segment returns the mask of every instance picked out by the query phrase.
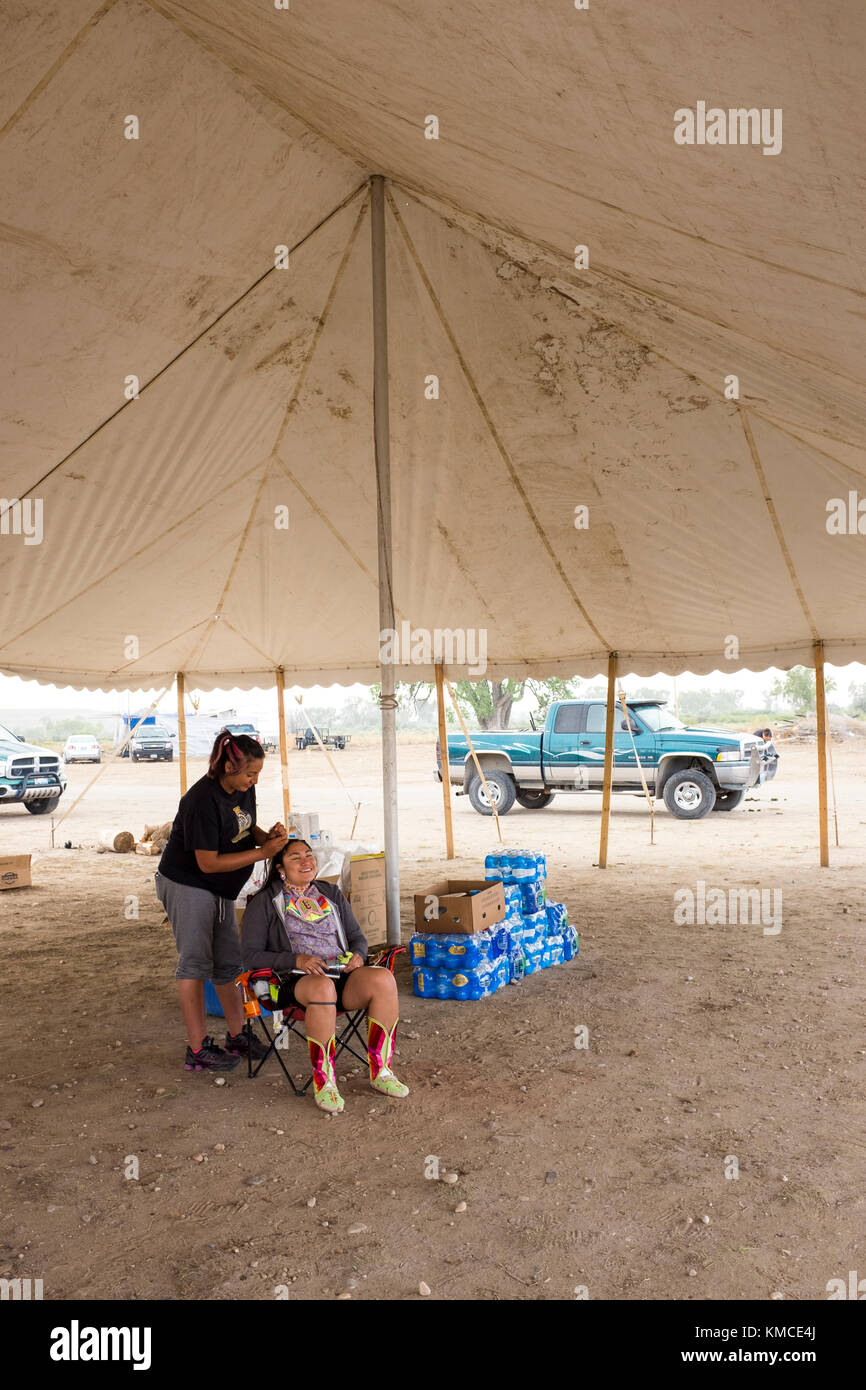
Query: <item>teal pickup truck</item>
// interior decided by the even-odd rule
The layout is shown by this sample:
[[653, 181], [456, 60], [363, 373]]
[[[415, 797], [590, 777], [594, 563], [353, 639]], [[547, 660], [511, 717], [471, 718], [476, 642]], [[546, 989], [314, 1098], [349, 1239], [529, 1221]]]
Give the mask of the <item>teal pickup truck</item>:
[[0, 724], [0, 805], [23, 804], [28, 812], [35, 814], [48, 814], [55, 809], [67, 784], [61, 768], [60, 757], [49, 749], [27, 743]]
[[[712, 811], [731, 811], [740, 805], [748, 788], [774, 778], [779, 760], [774, 748], [759, 737], [719, 729], [687, 727], [657, 700], [626, 701], [631, 721], [631, 731], [618, 701], [615, 708], [612, 791], [642, 791], [639, 763], [650, 791], [663, 799], [668, 810], [679, 819], [697, 820]], [[448, 734], [449, 778], [459, 794], [467, 794], [474, 809], [482, 815], [493, 815], [492, 800], [499, 815], [508, 812], [516, 802], [527, 809], [540, 809], [550, 804], [556, 792], [601, 791], [603, 780], [606, 706], [603, 700], [552, 702], [543, 730], [484, 732], [471, 734], [490, 792], [489, 800], [463, 734]], [[436, 747], [438, 780], [442, 780], [440, 743]]]

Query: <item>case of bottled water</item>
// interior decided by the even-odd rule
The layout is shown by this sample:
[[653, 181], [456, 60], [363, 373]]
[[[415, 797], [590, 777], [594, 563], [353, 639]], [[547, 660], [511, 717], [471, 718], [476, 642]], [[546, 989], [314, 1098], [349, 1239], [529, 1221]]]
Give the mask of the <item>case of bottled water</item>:
[[571, 959], [579, 952], [578, 932], [569, 924], [566, 904], [548, 901], [546, 891], [547, 870], [545, 856], [534, 851], [505, 849], [485, 856], [485, 880], [500, 880], [504, 883], [506, 916], [493, 930], [471, 935], [455, 934], [415, 933], [409, 943], [415, 995], [439, 999], [476, 1000], [487, 997], [508, 983], [518, 984], [524, 977]]

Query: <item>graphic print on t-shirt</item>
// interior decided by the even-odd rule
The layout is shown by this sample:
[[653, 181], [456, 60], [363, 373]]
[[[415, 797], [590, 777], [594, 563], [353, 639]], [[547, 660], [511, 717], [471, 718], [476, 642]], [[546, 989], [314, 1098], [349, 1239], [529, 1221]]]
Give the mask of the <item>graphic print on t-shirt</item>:
[[231, 843], [235, 843], [244, 838], [252, 823], [252, 817], [241, 809], [241, 807], [236, 805], [233, 809], [237, 819], [238, 827], [238, 833], [232, 837]]

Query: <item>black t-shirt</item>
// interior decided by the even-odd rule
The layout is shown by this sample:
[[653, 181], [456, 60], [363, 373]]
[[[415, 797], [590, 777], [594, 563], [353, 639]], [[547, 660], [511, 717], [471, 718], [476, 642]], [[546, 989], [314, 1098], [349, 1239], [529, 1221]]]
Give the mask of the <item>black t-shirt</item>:
[[174, 882], [204, 889], [226, 899], [235, 900], [251, 874], [253, 866], [216, 874], [205, 874], [199, 869], [194, 850], [209, 850], [224, 854], [243, 852], [257, 847], [252, 832], [256, 824], [256, 799], [254, 786], [243, 792], [225, 792], [218, 780], [204, 776], [190, 788], [181, 799], [168, 842], [159, 863], [159, 872]]

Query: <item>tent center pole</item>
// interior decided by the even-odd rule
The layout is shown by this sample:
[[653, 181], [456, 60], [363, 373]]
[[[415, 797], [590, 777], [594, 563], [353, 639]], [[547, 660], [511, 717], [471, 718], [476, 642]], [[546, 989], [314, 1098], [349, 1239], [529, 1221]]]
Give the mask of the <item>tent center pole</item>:
[[275, 670], [278, 711], [278, 723], [284, 824], [288, 830], [290, 816], [290, 791], [287, 756], [287, 740], [285, 710], [285, 684], [283, 667], [279, 667]]
[[446, 846], [446, 858], [450, 859], [454, 858], [454, 850], [451, 797], [450, 771], [444, 698], [444, 669], [442, 664], [435, 664], [435, 674], [442, 782], [443, 788], [444, 818]]
[[603, 793], [598, 864], [599, 868], [607, 868], [607, 858], [610, 812], [612, 775], [614, 752], [614, 730], [615, 690], [617, 667], [617, 654], [611, 651], [608, 662], [608, 680], [606, 710], [603, 780]]
[[829, 867], [828, 807], [827, 784], [827, 751], [829, 739], [826, 706], [824, 668], [823, 641], [816, 641], [813, 646], [816, 681], [816, 712], [817, 734], [819, 822], [820, 867]]
[[176, 677], [179, 770], [180, 792], [182, 797], [188, 789], [187, 738], [185, 708], [185, 678], [183, 672], [177, 672]]
[[371, 185], [372, 313], [373, 317], [373, 421], [377, 508], [380, 671], [381, 689], [380, 702], [382, 741], [384, 845], [386, 870], [386, 929], [388, 946], [401, 943], [398, 840], [395, 670], [392, 660], [382, 661], [382, 652], [394, 649], [388, 637], [394, 630], [394, 596], [393, 592], [388, 347], [384, 176], [373, 175]]

